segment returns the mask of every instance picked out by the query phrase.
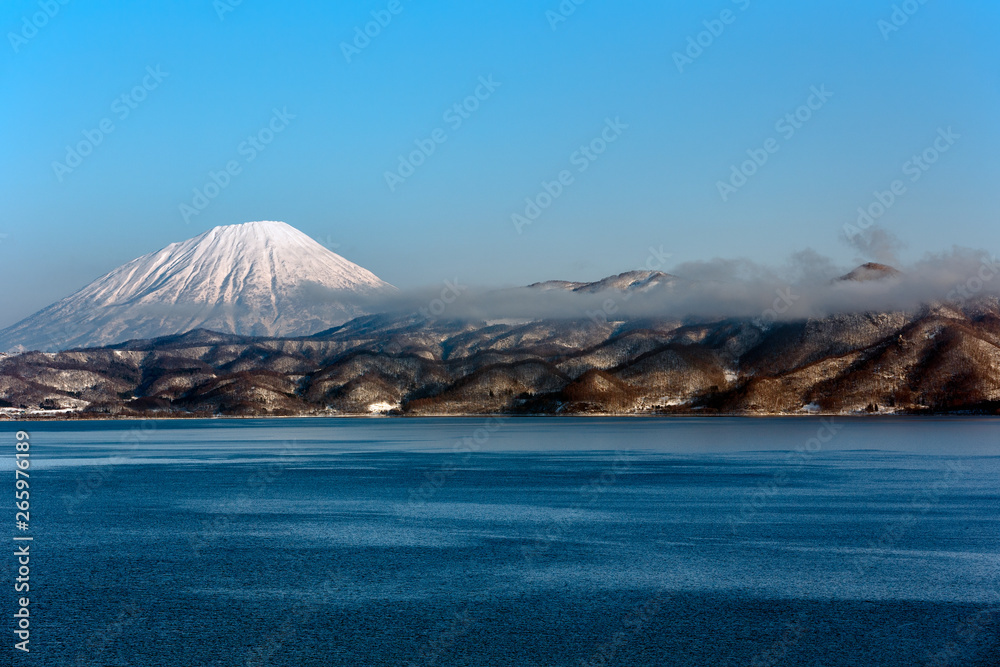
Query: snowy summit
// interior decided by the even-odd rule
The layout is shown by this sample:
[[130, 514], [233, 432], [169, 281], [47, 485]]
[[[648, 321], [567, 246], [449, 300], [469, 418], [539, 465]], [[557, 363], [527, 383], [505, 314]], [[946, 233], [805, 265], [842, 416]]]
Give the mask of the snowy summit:
[[260, 221], [215, 228], [189, 240], [173, 244], [121, 266], [72, 295], [0, 332], [0, 351], [23, 349], [51, 350], [108, 345], [128, 340], [177, 334], [199, 328], [240, 335], [275, 336], [310, 335], [365, 313], [360, 300], [396, 289], [369, 271], [339, 256], [285, 222]]

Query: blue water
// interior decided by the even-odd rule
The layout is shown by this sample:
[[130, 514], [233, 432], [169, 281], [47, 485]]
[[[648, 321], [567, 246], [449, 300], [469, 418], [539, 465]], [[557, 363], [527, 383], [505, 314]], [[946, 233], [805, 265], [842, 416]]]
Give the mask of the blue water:
[[[14, 664], [47, 665], [999, 665], [1000, 644], [1000, 419], [840, 419], [831, 424], [815, 419], [509, 419], [498, 422], [474, 419], [267, 420], [8, 424], [2, 436], [10, 445], [0, 467], [13, 487], [13, 433], [26, 429], [32, 446], [32, 652]], [[16, 576], [7, 557], [6, 582]], [[7, 595], [4, 618], [14, 611]]]

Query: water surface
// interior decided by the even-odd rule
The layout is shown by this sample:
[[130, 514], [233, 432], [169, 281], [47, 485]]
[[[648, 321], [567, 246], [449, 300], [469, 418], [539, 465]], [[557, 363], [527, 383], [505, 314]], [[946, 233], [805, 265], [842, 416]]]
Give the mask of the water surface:
[[8, 425], [8, 441], [19, 427], [32, 433], [33, 625], [31, 664], [70, 665], [996, 665], [1000, 619], [1000, 421], [993, 419], [575, 419], [504, 419], [465, 418], [36, 423]]

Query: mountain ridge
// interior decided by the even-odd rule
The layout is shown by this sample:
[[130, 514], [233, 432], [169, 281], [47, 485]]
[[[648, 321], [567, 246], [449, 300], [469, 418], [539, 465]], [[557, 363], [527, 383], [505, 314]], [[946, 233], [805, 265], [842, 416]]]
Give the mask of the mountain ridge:
[[661, 271], [651, 270], [633, 270], [610, 276], [597, 281], [587, 282], [552, 280], [533, 283], [527, 286], [530, 289], [546, 290], [551, 289], [560, 289], [574, 292], [595, 293], [608, 290], [631, 291], [640, 291], [661, 285], [669, 284], [679, 281], [678, 277]]
[[332, 331], [296, 338], [247, 337], [200, 330], [158, 339], [131, 341], [110, 347], [54, 353], [32, 353], [0, 358], [0, 414], [13, 418], [86, 418], [153, 417], [512, 414], [747, 415], [1000, 413], [1000, 303], [993, 296], [963, 305], [931, 304], [915, 312], [867, 312], [769, 323], [740, 317], [700, 323], [656, 318], [612, 323], [587, 320], [491, 324], [487, 322], [427, 320], [418, 315], [374, 315], [357, 318]]

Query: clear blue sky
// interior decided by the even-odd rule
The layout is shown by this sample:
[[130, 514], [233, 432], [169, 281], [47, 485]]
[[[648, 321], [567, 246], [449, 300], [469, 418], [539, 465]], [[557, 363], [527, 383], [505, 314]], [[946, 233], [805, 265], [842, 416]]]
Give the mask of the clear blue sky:
[[[564, 21], [552, 22], [560, 0], [313, 2], [244, 1], [219, 15], [233, 0], [179, 0], [157, 3], [108, 3], [8, 0], [0, 11], [0, 126], [2, 131], [0, 247], [1, 327], [14, 322], [132, 258], [218, 225], [262, 219], [282, 219], [399, 286], [427, 285], [456, 277], [473, 284], [523, 284], [542, 279], [593, 279], [637, 267], [660, 245], [674, 263], [722, 256], [776, 263], [807, 246], [848, 265], [860, 256], [843, 240], [843, 227], [897, 178], [908, 187], [876, 225], [903, 241], [902, 261], [958, 245], [1000, 250], [997, 221], [1000, 168], [1000, 7], [994, 0], [929, 1], [890, 32], [894, 3], [890, 0], [634, 2], [585, 1]], [[517, 233], [511, 218], [565, 169], [573, 178], [543, 215]], [[779, 149], [725, 202], [717, 183], [771, 137]], [[392, 191], [384, 174], [438, 128], [446, 141]], [[904, 165], [948, 127], [961, 136], [915, 183], [904, 175]], [[240, 170], [203, 211], [186, 222], [178, 209], [232, 160]], [[825, 85], [833, 95], [788, 139], [774, 124], [808, 100], [811, 87]], [[115, 128], [69, 173], [52, 167], [105, 120]], [[368, 45], [345, 57], [342, 44], [389, 5], [399, 11]], [[726, 10], [729, 22], [680, 72], [674, 57]], [[601, 135], [607, 117], [628, 125], [594, 162], [573, 153]], [[276, 108], [294, 115], [253, 160], [247, 138], [267, 127]], [[484, 101], [460, 123], [444, 112], [478, 90]], [[490, 92], [478, 79], [492, 77], [500, 86]], [[159, 82], [146, 67], [166, 73]]]

